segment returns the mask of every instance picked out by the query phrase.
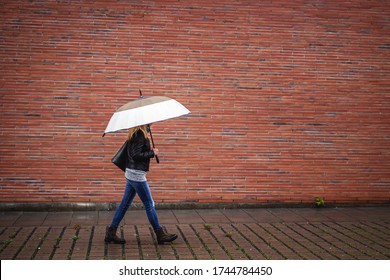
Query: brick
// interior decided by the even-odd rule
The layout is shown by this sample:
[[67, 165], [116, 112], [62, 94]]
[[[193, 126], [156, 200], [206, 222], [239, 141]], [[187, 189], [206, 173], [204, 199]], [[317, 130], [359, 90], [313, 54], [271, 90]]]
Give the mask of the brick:
[[192, 111], [192, 115], [154, 125], [154, 137], [161, 154], [160, 166], [153, 162], [148, 176], [155, 202], [279, 202], [290, 203], [313, 202], [316, 196], [324, 197], [326, 201], [340, 203], [388, 203], [390, 199], [389, 144], [389, 43], [387, 29], [390, 7], [382, 1], [359, 2], [341, 1], [324, 4], [302, 0], [271, 3], [248, 0], [244, 4], [231, 1], [210, 2], [198, 0], [187, 3], [154, 0], [144, 6], [115, 1], [93, 4], [83, 0], [77, 3], [8, 1], [2, 5], [0, 62], [2, 66], [0, 94], [0, 202], [116, 202], [120, 200], [124, 185], [123, 174], [111, 164], [110, 159], [124, 140], [125, 132], [100, 137], [112, 113], [122, 104], [137, 97], [139, 88], [143, 88], [144, 96], [164, 95], [177, 99]]

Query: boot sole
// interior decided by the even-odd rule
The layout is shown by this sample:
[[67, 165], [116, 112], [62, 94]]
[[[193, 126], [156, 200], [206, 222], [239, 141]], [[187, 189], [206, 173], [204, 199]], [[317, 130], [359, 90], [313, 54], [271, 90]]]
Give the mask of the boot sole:
[[110, 243], [117, 244], [124, 244], [127, 242], [123, 241], [125, 242], [116, 242], [112, 240], [106, 240], [105, 238], [104, 242], [108, 244], [112, 244]]
[[162, 245], [167, 242], [171, 242], [177, 239], [178, 236], [177, 235], [175, 236], [169, 240], [159, 241], [158, 242], [159, 245]]

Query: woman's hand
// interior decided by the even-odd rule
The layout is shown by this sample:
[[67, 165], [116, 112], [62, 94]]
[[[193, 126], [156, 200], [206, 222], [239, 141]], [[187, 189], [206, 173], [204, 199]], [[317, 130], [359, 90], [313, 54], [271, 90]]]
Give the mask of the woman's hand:
[[157, 156], [159, 151], [158, 150], [157, 148], [156, 148], [151, 149], [153, 150], [155, 156]]

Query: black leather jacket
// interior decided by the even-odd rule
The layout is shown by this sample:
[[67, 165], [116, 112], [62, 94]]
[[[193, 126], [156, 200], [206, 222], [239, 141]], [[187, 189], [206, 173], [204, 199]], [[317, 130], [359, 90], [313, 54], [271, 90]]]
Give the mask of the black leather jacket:
[[138, 170], [147, 171], [149, 170], [150, 159], [154, 157], [154, 153], [151, 149], [150, 143], [149, 139], [144, 136], [143, 132], [139, 130], [136, 134], [133, 135], [132, 139], [128, 142], [127, 149], [128, 157], [127, 168]]

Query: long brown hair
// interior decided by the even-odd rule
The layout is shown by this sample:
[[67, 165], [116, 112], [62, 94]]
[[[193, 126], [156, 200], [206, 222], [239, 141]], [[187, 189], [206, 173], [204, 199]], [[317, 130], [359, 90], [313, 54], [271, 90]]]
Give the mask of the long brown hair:
[[135, 127], [129, 129], [128, 132], [128, 140], [131, 140], [134, 135], [140, 130], [142, 131], [146, 139], [148, 139], [147, 128], [147, 126], [145, 125], [141, 126]]

